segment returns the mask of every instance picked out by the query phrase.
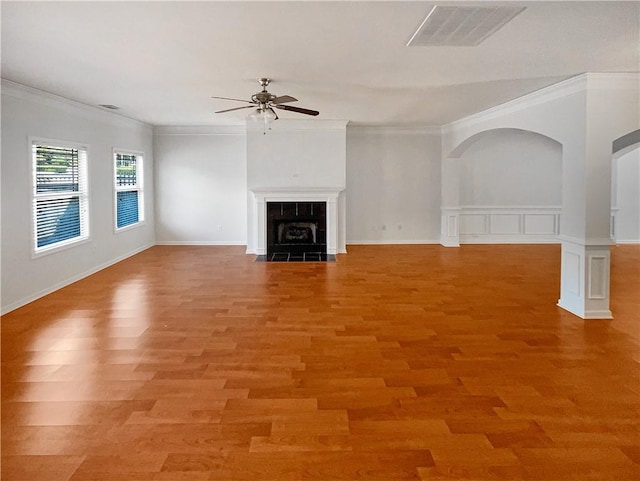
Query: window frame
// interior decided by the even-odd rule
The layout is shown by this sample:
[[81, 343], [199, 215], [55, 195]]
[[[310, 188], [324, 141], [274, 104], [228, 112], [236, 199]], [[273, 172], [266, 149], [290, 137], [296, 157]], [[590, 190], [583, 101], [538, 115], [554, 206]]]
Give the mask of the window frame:
[[[35, 259], [80, 245], [91, 241], [90, 207], [89, 170], [90, 147], [87, 143], [49, 138], [28, 136], [28, 155], [31, 177], [30, 204], [30, 224], [31, 258]], [[66, 191], [56, 194], [37, 192], [37, 159], [36, 152], [38, 146], [46, 146], [78, 150], [78, 191]], [[38, 247], [37, 202], [42, 199], [60, 199], [66, 197], [78, 197], [80, 213], [79, 221], [80, 235], [69, 239]]]
[[[144, 168], [145, 156], [144, 152], [130, 149], [113, 148], [112, 153], [113, 185], [113, 211], [114, 219], [113, 223], [114, 233], [119, 233], [140, 227], [145, 224], [144, 180]], [[129, 192], [134, 191], [138, 192], [138, 221], [118, 228], [118, 192]], [[136, 157], [136, 185], [118, 186], [117, 179], [117, 154], [124, 155], [131, 155]]]

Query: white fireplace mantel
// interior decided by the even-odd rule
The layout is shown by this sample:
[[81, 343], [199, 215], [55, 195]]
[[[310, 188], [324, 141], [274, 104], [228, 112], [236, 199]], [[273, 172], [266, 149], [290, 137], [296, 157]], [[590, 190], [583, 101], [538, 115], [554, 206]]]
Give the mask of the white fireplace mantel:
[[255, 242], [255, 246], [248, 246], [247, 253], [261, 255], [266, 255], [267, 245], [267, 234], [266, 230], [267, 214], [267, 202], [326, 202], [326, 224], [327, 254], [334, 255], [338, 252], [338, 230], [339, 226], [338, 213], [338, 198], [344, 187], [334, 187], [322, 188], [314, 187], [304, 188], [296, 187], [294, 188], [253, 188], [249, 190], [253, 193], [252, 218], [250, 232]]

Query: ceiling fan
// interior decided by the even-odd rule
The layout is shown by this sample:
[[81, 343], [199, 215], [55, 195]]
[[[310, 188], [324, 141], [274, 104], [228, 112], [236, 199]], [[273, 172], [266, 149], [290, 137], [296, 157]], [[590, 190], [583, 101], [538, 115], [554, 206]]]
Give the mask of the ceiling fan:
[[318, 111], [287, 105], [287, 103], [298, 101], [297, 99], [289, 95], [277, 96], [267, 91], [267, 87], [272, 80], [268, 78], [260, 78], [258, 81], [262, 87], [262, 91], [256, 93], [251, 96], [251, 100], [245, 100], [214, 96], [211, 98], [218, 99], [229, 100], [248, 103], [248, 105], [217, 111], [214, 113], [223, 113], [242, 109], [251, 108], [256, 109], [254, 113], [249, 116], [257, 119], [260, 118], [265, 120], [265, 122], [278, 119], [278, 115], [273, 108], [314, 116], [320, 115]]

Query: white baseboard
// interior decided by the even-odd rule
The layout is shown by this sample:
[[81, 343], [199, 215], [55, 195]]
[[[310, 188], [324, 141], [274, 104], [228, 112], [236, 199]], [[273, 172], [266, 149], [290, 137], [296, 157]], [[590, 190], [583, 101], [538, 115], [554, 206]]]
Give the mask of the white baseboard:
[[248, 245], [246, 241], [242, 240], [243, 241], [156, 241], [155, 245], [174, 245], [197, 246], [235, 246], [237, 245], [244, 246]]
[[397, 240], [391, 239], [383, 240], [378, 239], [374, 240], [351, 240], [347, 241], [346, 245], [391, 245], [421, 245], [436, 244], [440, 244], [440, 240]]
[[151, 243], [129, 252], [74, 276], [66, 279], [36, 293], [2, 307], [0, 311], [0, 315], [4, 315], [12, 311], [62, 288], [89, 276], [97, 272], [113, 265], [150, 248], [155, 244]]
[[569, 302], [564, 301], [563, 299], [558, 299], [557, 306], [584, 320], [602, 320], [613, 319], [612, 311], [608, 310], [595, 310], [585, 311], [582, 306], [576, 306]]

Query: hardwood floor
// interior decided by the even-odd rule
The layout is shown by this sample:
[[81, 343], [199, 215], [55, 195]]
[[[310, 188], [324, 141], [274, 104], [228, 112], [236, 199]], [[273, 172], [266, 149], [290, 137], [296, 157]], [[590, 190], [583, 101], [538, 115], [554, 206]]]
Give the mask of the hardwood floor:
[[612, 246], [612, 321], [584, 321], [558, 308], [560, 251], [557, 245], [531, 246], [464, 246], [456, 250], [435, 246], [353, 246], [334, 263], [264, 263], [244, 254], [243, 247], [155, 247], [6, 315], [2, 320], [2, 480], [84, 481], [89, 480], [248, 480], [467, 480], [616, 481], [640, 479], [640, 247]]

